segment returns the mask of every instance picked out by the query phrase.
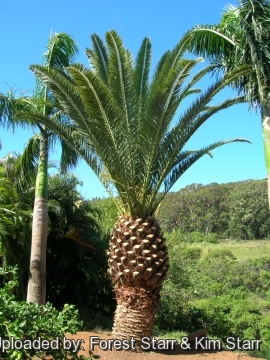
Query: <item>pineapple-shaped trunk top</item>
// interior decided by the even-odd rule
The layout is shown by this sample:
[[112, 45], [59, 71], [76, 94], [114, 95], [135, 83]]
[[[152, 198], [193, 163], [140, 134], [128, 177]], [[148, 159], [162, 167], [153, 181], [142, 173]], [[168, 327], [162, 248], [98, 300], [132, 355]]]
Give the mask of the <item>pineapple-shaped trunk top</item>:
[[168, 266], [168, 261], [167, 248], [165, 244], [165, 240], [160, 230], [160, 227], [153, 217], [148, 217], [145, 219], [138, 218], [134, 221], [130, 221], [127, 217], [122, 215], [119, 222], [116, 223], [110, 237], [110, 245], [108, 253], [109, 257], [109, 272], [111, 275], [114, 287], [116, 288], [120, 286], [129, 287], [141, 287], [145, 289], [159, 290], [167, 272]]

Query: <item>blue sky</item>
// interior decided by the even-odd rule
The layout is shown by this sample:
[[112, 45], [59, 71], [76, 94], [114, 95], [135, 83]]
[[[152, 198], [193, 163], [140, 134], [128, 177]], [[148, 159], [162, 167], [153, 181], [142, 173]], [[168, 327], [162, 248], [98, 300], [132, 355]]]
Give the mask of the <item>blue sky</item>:
[[[51, 31], [56, 32], [65, 32], [73, 36], [77, 43], [80, 51], [77, 61], [87, 65], [84, 49], [91, 46], [90, 41], [90, 35], [96, 33], [103, 38], [106, 31], [117, 30], [125, 45], [135, 56], [143, 38], [147, 36], [151, 39], [153, 52], [152, 61], [153, 68], [162, 54], [175, 45], [185, 31], [197, 24], [206, 23], [211, 24], [218, 22], [227, 0], [192, 0], [188, 1], [172, 0], [76, 0], [62, 0], [56, 1], [28, 0], [20, 1], [11, 0], [2, 2], [0, 29], [1, 33], [0, 80], [0, 92], [6, 92], [9, 87], [16, 88], [26, 91], [33, 89], [35, 85], [35, 80], [28, 67], [32, 64], [40, 64]], [[215, 141], [239, 137], [248, 138], [253, 144], [235, 143], [226, 145], [213, 151], [213, 159], [207, 156], [201, 159], [188, 170], [178, 181], [174, 186], [172, 190], [176, 191], [189, 184], [196, 183], [208, 184], [214, 182], [221, 183], [251, 179], [261, 179], [266, 177], [263, 152], [260, 117], [255, 111], [248, 112], [248, 104], [241, 104], [221, 112], [210, 119], [198, 132], [189, 144], [188, 149], [197, 149]], [[86, 198], [103, 197], [106, 193], [96, 177], [87, 165], [82, 162], [74, 172], [83, 182], [82, 193]], [[18, 129], [14, 133], [1, 129], [0, 136], [2, 143], [1, 157], [5, 156], [9, 151], [21, 152], [27, 140], [30, 136], [29, 132]], [[221, 94], [218, 100], [233, 95], [229, 89]], [[207, 79], [201, 85], [202, 90], [211, 84], [211, 79]], [[52, 160], [58, 158], [56, 153], [51, 156]], [[186, 109], [182, 107], [179, 111]]]

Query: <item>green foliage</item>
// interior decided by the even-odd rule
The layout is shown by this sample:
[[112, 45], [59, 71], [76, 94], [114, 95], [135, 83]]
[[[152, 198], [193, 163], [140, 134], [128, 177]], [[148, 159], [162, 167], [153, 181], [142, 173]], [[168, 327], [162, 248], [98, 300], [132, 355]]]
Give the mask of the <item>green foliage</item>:
[[[183, 291], [180, 284], [178, 284], [176, 280], [174, 283], [171, 279], [166, 279], [163, 285], [161, 293], [161, 299], [160, 303], [156, 317], [155, 325], [159, 331], [168, 331], [179, 330], [187, 332], [194, 331], [198, 329], [201, 325], [197, 318], [199, 311], [188, 303], [191, 295], [187, 291]], [[182, 274], [184, 279], [185, 274]]]
[[270, 315], [266, 317], [264, 317], [261, 321], [260, 325], [261, 329], [261, 334], [263, 343], [265, 343], [270, 344]]
[[216, 244], [219, 243], [218, 235], [215, 233], [210, 233], [204, 237], [204, 241], [208, 243]]
[[[12, 289], [18, 285], [17, 277], [13, 277], [17, 269], [6, 269], [0, 268], [0, 275], [10, 275], [14, 278], [8, 281], [0, 290], [0, 332], [3, 340], [12, 338], [23, 340], [33, 340], [39, 337], [47, 340], [60, 339], [67, 333], [75, 334], [81, 324], [78, 317], [78, 312], [73, 305], [69, 305], [65, 304], [62, 311], [57, 311], [49, 302], [44, 306], [17, 301]], [[60, 340], [58, 350], [28, 350], [24, 349], [18, 350], [14, 349], [10, 349], [1, 353], [1, 359], [29, 359], [29, 356], [53, 355], [54, 359], [74, 359], [78, 357], [75, 354], [62, 348]]]
[[228, 195], [230, 190], [231, 184], [227, 184], [219, 185], [215, 183], [204, 186], [201, 184], [193, 184], [189, 185], [175, 193], [171, 193], [166, 196], [160, 207], [159, 218], [161, 219], [161, 223], [169, 232], [174, 228], [178, 228], [181, 232], [188, 233], [195, 231], [197, 231], [207, 235], [213, 233], [222, 234], [227, 227], [229, 219], [228, 206]]
[[182, 243], [178, 245], [174, 237], [167, 239], [170, 258], [170, 266], [167, 278], [163, 285], [161, 293], [161, 300], [157, 315], [156, 316], [156, 326], [161, 330], [178, 330], [191, 331], [195, 329], [199, 324], [196, 319], [196, 314], [197, 310], [192, 308], [189, 304], [190, 299], [194, 297], [199, 290], [199, 286], [194, 275], [196, 268], [196, 264], [201, 256], [201, 249], [197, 248], [191, 248]]
[[167, 194], [162, 203], [159, 210], [159, 215], [161, 225], [169, 232], [179, 230], [180, 239], [184, 237], [186, 241], [217, 243], [220, 238], [254, 239], [267, 237], [269, 233], [270, 223], [269, 209], [267, 203], [267, 189], [266, 180], [251, 180], [241, 182], [222, 184], [213, 184], [207, 185], [195, 184], [189, 185], [175, 193], [171, 193]]
[[9, 266], [18, 264], [20, 270], [19, 275], [19, 287], [17, 291], [23, 298], [24, 294], [24, 287], [23, 283], [25, 274], [27, 273], [29, 262], [30, 243], [31, 233], [32, 213], [31, 206], [26, 203], [14, 185], [14, 164], [16, 161], [14, 154], [9, 154], [0, 160], [0, 266]]
[[194, 231], [190, 233], [191, 242], [203, 242], [204, 240], [204, 234], [201, 233], [197, 231]]
[[203, 328], [207, 328], [207, 335], [225, 341], [228, 336], [239, 337], [243, 339], [263, 339], [262, 353], [256, 352], [257, 356], [268, 353], [270, 346], [269, 331], [270, 301], [269, 291], [270, 281], [269, 275], [270, 263], [269, 257], [253, 258], [240, 261], [233, 255], [229, 248], [215, 249], [216, 244], [212, 245], [212, 250], [204, 251], [201, 243], [188, 244], [182, 240], [187, 234], [182, 235], [177, 231], [167, 234], [167, 242], [170, 258], [170, 265], [168, 276], [163, 285], [161, 293], [161, 301], [156, 318], [156, 327], [160, 332], [169, 331], [181, 331], [187, 333]]
[[189, 50], [195, 54], [204, 57], [214, 64], [213, 71], [219, 71], [225, 73], [242, 64], [248, 64], [250, 67], [250, 72], [232, 82], [233, 87], [239, 91], [243, 90], [251, 104], [257, 105], [268, 98], [269, 90], [269, 73], [270, 75], [268, 43], [270, 39], [269, 30], [270, 5], [268, 0], [242, 0], [238, 2], [238, 6], [228, 5], [221, 17], [219, 23], [212, 25], [196, 25], [189, 33]]
[[[48, 226], [49, 232], [47, 240], [47, 300], [54, 305], [57, 309], [61, 309], [65, 303], [74, 304], [82, 312], [91, 309], [101, 316], [107, 316], [111, 318], [115, 308], [115, 303], [113, 299], [111, 283], [107, 271], [107, 260], [105, 251], [107, 247], [107, 233], [101, 231], [101, 210], [88, 201], [85, 201], [79, 192], [80, 181], [72, 174], [62, 175], [57, 174], [49, 176], [48, 209], [49, 219]], [[4, 166], [0, 168], [1, 172], [0, 183], [1, 190], [0, 201], [0, 259], [3, 265], [13, 265], [18, 264], [19, 270], [19, 287], [14, 290], [20, 299], [25, 299], [25, 290], [28, 276], [30, 239], [32, 218], [31, 214], [34, 202], [34, 187], [30, 187], [26, 192], [17, 192], [14, 186], [14, 168], [12, 158], [8, 157], [9, 161], [3, 160]], [[8, 229], [5, 227], [8, 219]]]
[[230, 237], [235, 238], [245, 239], [260, 238], [268, 236], [269, 231], [270, 221], [267, 197], [267, 187], [265, 181], [248, 181], [241, 183], [243, 184], [230, 193], [229, 211], [230, 215], [230, 220], [228, 229]]
[[218, 296], [214, 298], [197, 301], [194, 305], [198, 311], [198, 322], [202, 325], [200, 326], [207, 329], [209, 335], [214, 335], [224, 341], [225, 341], [228, 336], [239, 337], [243, 339], [260, 339], [260, 326], [261, 314], [257, 307], [245, 299], [237, 298], [236, 293], [231, 294]]
[[109, 236], [109, 234], [118, 218], [118, 213], [116, 204], [117, 200], [115, 197], [114, 199], [110, 197], [109, 198], [95, 199], [91, 199], [91, 204], [100, 211], [101, 215], [99, 219], [98, 218], [98, 223], [101, 229], [105, 236]]
[[99, 223], [101, 216], [101, 211], [91, 202], [84, 200], [78, 191], [77, 187], [81, 184], [74, 175], [69, 174], [64, 176], [54, 175], [49, 178], [49, 218], [50, 222], [47, 246], [47, 299], [59, 309], [66, 303], [71, 303], [81, 310], [90, 309], [106, 316], [111, 317], [116, 303], [111, 299], [113, 298], [111, 284], [107, 271], [107, 260], [105, 252], [107, 248], [107, 240], [100, 227]]
[[204, 242], [211, 243], [219, 243], [218, 236], [216, 233], [207, 233], [209, 234], [202, 233], [198, 231], [192, 231], [191, 233], [187, 234], [187, 239], [189, 243], [200, 243]]

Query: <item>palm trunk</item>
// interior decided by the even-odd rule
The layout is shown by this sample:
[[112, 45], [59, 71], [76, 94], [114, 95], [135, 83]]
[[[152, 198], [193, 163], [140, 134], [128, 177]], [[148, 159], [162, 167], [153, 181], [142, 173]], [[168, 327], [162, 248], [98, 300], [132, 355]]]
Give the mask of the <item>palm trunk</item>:
[[151, 338], [152, 334], [152, 331], [155, 319], [155, 315], [158, 307], [159, 299], [159, 288], [157, 292], [138, 287], [124, 287], [122, 288], [115, 289], [116, 294], [117, 306], [114, 318], [114, 324], [112, 334], [114, 339], [131, 339], [132, 337], [136, 340], [136, 344], [134, 344], [137, 350], [141, 351], [141, 338], [146, 337]]
[[267, 180], [268, 196], [268, 200], [269, 210], [270, 208], [270, 104], [269, 104], [265, 102], [261, 104], [261, 111], [262, 129], [263, 139], [264, 151], [265, 161], [267, 172]]
[[45, 304], [46, 290], [46, 252], [47, 242], [48, 212], [47, 208], [48, 188], [47, 167], [48, 169], [48, 140], [45, 134], [43, 134], [40, 141], [40, 151], [38, 169], [36, 181], [36, 187], [34, 209], [33, 213], [32, 236], [31, 251], [29, 275], [27, 297], [27, 302], [41, 304]]
[[112, 336], [116, 339], [124, 340], [133, 337], [136, 342], [135, 346], [137, 350], [142, 350], [140, 346], [142, 337], [151, 337], [155, 316], [158, 306], [160, 295], [160, 290], [167, 273], [168, 267], [168, 257], [165, 239], [157, 222], [152, 216], [145, 219], [138, 218], [134, 221], [123, 214], [115, 225], [111, 234], [109, 252], [108, 250], [109, 260], [109, 272], [112, 278], [117, 302], [117, 307], [115, 315]]

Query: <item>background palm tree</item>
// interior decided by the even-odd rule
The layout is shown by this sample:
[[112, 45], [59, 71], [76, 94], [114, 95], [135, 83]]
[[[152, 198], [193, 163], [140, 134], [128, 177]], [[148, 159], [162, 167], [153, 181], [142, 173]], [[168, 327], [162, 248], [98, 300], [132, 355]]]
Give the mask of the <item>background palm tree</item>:
[[123, 45], [117, 33], [111, 31], [106, 34], [106, 44], [95, 34], [91, 36], [93, 48], [85, 50], [93, 69], [88, 70], [80, 64], [73, 64], [64, 71], [37, 65], [29, 67], [34, 73], [52, 92], [58, 101], [60, 110], [66, 113], [70, 122], [61, 122], [58, 118], [46, 116], [40, 113], [22, 114], [28, 118], [35, 118], [60, 136], [82, 156], [99, 177], [103, 184], [118, 192], [117, 204], [120, 216], [111, 233], [109, 251], [109, 268], [117, 300], [117, 308], [114, 321], [113, 336], [120, 339], [134, 336], [139, 345], [142, 336], [151, 336], [161, 286], [168, 270], [168, 255], [164, 237], [154, 215], [157, 208], [163, 198], [183, 173], [200, 158], [214, 149], [229, 142], [246, 140], [238, 139], [216, 142], [198, 150], [185, 150], [185, 144], [206, 120], [217, 112], [244, 101], [243, 97], [227, 99], [216, 105], [208, 104], [217, 93], [238, 76], [245, 73], [246, 69], [238, 69], [213, 83], [205, 92], [201, 93], [180, 116], [175, 113], [184, 99], [201, 91], [192, 87], [210, 70], [208, 68], [201, 70], [187, 81], [190, 72], [201, 59], [189, 60], [182, 58], [185, 51], [186, 38], [181, 39], [174, 49], [165, 53], [161, 58], [150, 82], [151, 42], [145, 37], [134, 62], [130, 52]]
[[[48, 210], [47, 206], [48, 194], [48, 154], [49, 144], [53, 145], [56, 139], [55, 135], [43, 125], [39, 123], [38, 119], [32, 118], [28, 124], [35, 125], [41, 133], [32, 137], [28, 143], [21, 158], [21, 165], [18, 171], [20, 173], [21, 187], [36, 171], [35, 198], [33, 214], [32, 237], [28, 287], [27, 294], [27, 301], [40, 304], [45, 304], [46, 290], [46, 249], [48, 228]], [[56, 111], [54, 104], [55, 100], [48, 88], [38, 81], [34, 93], [32, 97], [14, 98], [11, 93], [7, 96], [1, 95], [0, 101], [2, 118], [8, 119], [13, 126], [27, 123], [26, 117], [18, 116], [18, 110], [22, 110], [26, 112], [34, 110], [45, 116], [62, 116], [62, 114]], [[65, 33], [55, 33], [50, 36], [47, 46], [47, 50], [44, 54], [45, 62], [46, 67], [64, 68], [70, 64], [77, 52], [77, 47], [73, 39]], [[76, 165], [78, 159], [76, 153], [65, 142], [60, 139], [62, 149], [61, 166], [63, 171], [72, 166]]]
[[270, 27], [269, 23], [270, 13], [270, 4], [268, 0], [239, 0], [239, 6], [237, 7], [230, 5], [226, 7], [219, 23], [214, 25], [200, 25], [193, 28], [189, 33], [189, 50], [195, 54], [203, 56], [209, 59], [211, 63], [215, 65], [212, 71], [220, 71], [225, 73], [229, 72], [237, 66], [247, 64], [250, 66], [250, 72], [232, 82], [233, 87], [239, 91], [243, 91], [250, 105], [260, 108], [265, 159], [268, 177], [268, 201], [270, 206], [270, 107], [269, 97], [270, 93]]

